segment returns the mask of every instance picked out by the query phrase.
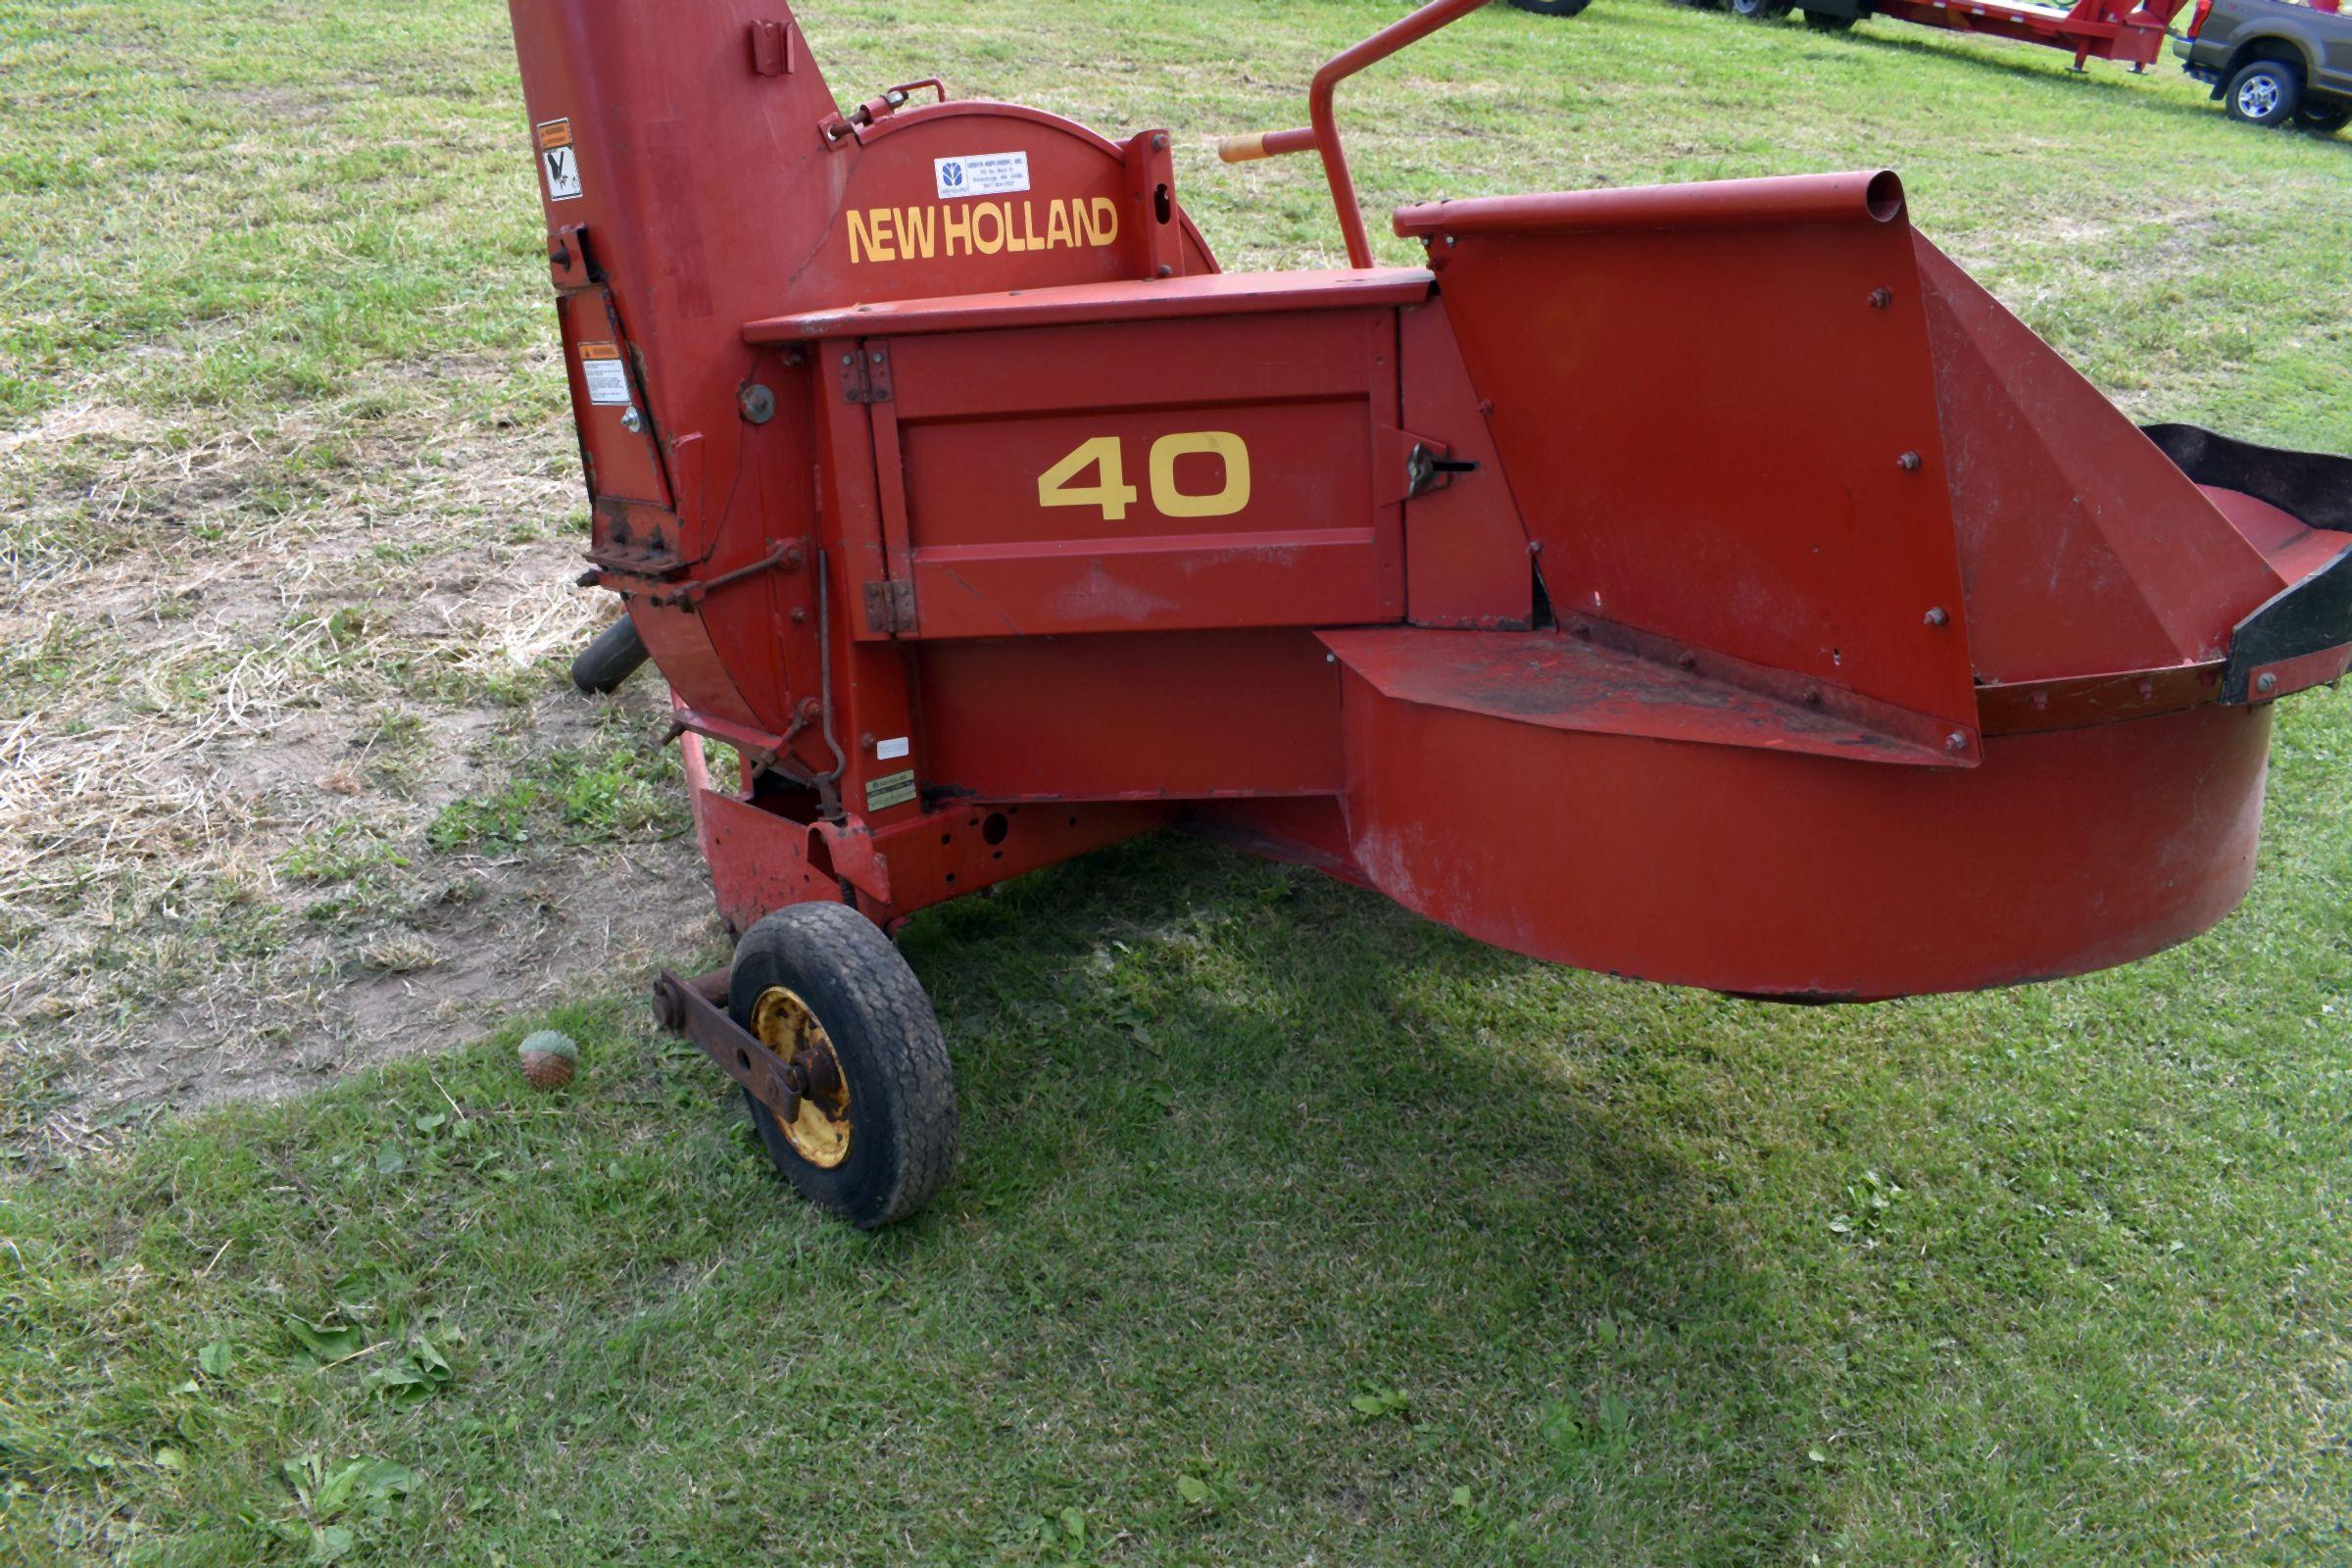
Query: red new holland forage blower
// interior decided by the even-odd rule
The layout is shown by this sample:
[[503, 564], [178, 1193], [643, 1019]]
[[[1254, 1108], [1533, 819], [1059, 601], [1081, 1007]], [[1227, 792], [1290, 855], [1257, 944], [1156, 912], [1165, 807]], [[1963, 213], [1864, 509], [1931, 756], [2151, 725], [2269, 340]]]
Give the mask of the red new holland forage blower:
[[[1342, 80], [1484, 3], [1437, 0], [1336, 58], [1312, 81], [1309, 126], [1225, 141], [1222, 156], [1319, 155], [1352, 266], [1304, 272], [1224, 273], [1176, 194], [1167, 131], [1111, 141], [1057, 116], [909, 82], [842, 113], [783, 0], [512, 0], [592, 519], [592, 570], [666, 681], [719, 912], [740, 938], [730, 970], [658, 983], [656, 1010], [739, 1080], [773, 1159], [819, 1205], [865, 1227], [912, 1213], [946, 1179], [956, 1141], [949, 1060], [930, 1004], [884, 933], [926, 906], [1167, 824], [1349, 880], [1481, 940], [1554, 962], [1751, 996], [1855, 1001], [2058, 977], [2138, 958], [2211, 926], [2245, 893], [2254, 863], [2273, 700], [2342, 675], [2352, 661], [2352, 461], [2256, 447], [2184, 425], [2137, 428], [1909, 224], [1901, 182], [1886, 172], [1435, 202], [1394, 215], [1426, 266], [1375, 267], [1333, 110]], [[710, 741], [737, 760], [722, 788], [704, 766]]]

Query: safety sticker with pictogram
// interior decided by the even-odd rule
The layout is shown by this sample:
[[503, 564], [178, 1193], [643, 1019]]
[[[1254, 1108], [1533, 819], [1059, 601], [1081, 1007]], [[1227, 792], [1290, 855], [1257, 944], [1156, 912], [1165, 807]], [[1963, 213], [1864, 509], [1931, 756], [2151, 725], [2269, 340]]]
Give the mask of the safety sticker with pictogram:
[[618, 345], [612, 342], [582, 342], [578, 349], [584, 383], [592, 405], [628, 405], [632, 402], [627, 373]]
[[568, 117], [539, 123], [535, 128], [539, 159], [550, 201], [578, 198], [583, 194], [576, 150]]

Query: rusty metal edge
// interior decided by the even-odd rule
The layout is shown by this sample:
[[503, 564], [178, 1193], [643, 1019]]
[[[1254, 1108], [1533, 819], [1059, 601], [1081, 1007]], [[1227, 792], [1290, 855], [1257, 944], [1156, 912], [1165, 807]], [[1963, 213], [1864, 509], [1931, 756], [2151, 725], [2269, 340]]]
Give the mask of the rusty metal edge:
[[791, 1121], [797, 1113], [797, 1099], [786, 1086], [784, 1061], [730, 1018], [719, 999], [725, 999], [731, 971], [723, 967], [688, 980], [663, 969], [652, 988], [652, 1004], [657, 1021], [665, 1029], [691, 1041], [782, 1121]]

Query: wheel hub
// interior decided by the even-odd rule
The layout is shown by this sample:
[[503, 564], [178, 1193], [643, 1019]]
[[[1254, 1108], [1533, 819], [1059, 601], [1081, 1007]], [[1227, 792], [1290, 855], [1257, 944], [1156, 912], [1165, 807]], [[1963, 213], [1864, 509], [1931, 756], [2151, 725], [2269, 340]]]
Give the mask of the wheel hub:
[[2250, 116], [2259, 116], [2269, 113], [2276, 107], [2278, 96], [2276, 84], [2267, 77], [2258, 76], [2240, 86], [2238, 97], [2239, 109]]
[[849, 1155], [853, 1131], [849, 1088], [832, 1041], [814, 1012], [798, 994], [785, 986], [771, 986], [760, 996], [754, 1010], [752, 1033], [784, 1062], [790, 1116], [778, 1115], [779, 1126], [796, 1153], [821, 1168], [838, 1167]]

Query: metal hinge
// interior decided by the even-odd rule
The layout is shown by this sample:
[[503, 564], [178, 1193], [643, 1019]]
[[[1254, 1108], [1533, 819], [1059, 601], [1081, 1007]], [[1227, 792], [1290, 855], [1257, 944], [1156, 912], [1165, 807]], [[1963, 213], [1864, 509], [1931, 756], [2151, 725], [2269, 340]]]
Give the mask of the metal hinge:
[[916, 629], [915, 609], [911, 582], [904, 580], [866, 581], [862, 586], [867, 628], [870, 632], [886, 634], [910, 633]]
[[891, 369], [887, 350], [873, 343], [837, 351], [836, 356], [845, 402], [858, 404], [872, 404], [892, 401]]

